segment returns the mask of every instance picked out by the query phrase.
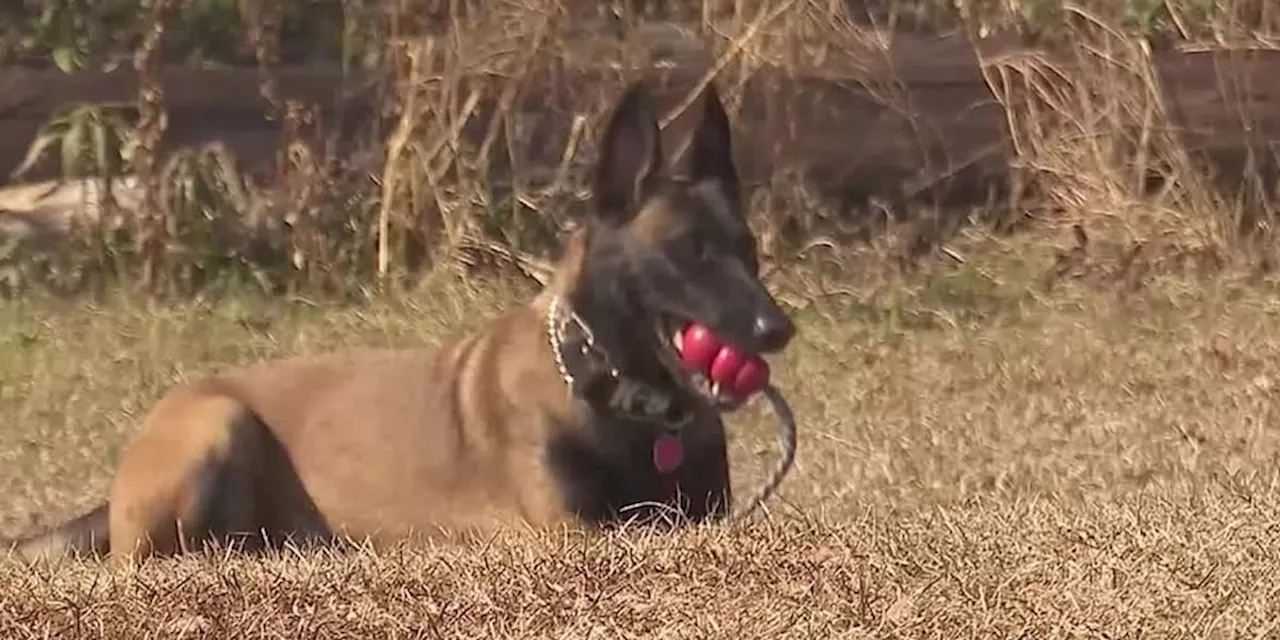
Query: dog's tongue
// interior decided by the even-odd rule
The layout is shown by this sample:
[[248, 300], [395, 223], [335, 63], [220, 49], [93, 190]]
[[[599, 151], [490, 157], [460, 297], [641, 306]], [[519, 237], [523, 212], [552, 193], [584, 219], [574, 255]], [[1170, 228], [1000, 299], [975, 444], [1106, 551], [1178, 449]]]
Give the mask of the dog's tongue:
[[684, 365], [694, 371], [702, 373], [717, 386], [719, 393], [740, 400], [760, 391], [769, 380], [769, 369], [767, 363], [757, 354], [746, 354], [722, 342], [706, 327], [696, 323], [689, 323], [681, 332], [676, 344]]

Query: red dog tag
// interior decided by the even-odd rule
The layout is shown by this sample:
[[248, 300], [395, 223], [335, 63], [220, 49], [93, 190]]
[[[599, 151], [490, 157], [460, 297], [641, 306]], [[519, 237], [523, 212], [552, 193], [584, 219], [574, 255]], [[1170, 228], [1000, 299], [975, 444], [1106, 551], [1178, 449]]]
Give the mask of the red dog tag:
[[655, 467], [660, 473], [667, 474], [674, 472], [682, 463], [684, 455], [683, 445], [678, 435], [670, 434], [659, 437], [655, 442], [653, 452], [653, 459]]

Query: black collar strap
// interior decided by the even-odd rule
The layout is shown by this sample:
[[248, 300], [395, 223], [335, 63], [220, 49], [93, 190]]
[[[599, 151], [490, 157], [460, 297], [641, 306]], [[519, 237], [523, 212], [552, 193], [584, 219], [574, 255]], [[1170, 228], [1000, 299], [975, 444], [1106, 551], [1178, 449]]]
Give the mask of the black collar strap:
[[589, 326], [572, 309], [562, 314], [563, 302], [559, 296], [552, 301], [548, 314], [548, 336], [561, 375], [573, 394], [581, 398], [598, 411], [625, 418], [649, 422], [659, 422], [674, 430], [682, 426], [691, 418], [687, 411], [683, 411], [670, 395], [640, 380], [623, 375], [603, 348], [597, 343]]

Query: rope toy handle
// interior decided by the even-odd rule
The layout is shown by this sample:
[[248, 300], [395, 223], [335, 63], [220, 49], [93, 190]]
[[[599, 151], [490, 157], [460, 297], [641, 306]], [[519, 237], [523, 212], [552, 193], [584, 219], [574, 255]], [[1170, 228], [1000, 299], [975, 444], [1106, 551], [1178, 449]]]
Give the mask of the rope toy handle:
[[769, 478], [748, 504], [734, 514], [734, 519], [744, 519], [756, 510], [774, 494], [793, 466], [798, 446], [797, 430], [793, 411], [780, 391], [771, 382], [760, 391], [769, 402], [779, 421], [779, 428], [782, 447], [782, 455]]

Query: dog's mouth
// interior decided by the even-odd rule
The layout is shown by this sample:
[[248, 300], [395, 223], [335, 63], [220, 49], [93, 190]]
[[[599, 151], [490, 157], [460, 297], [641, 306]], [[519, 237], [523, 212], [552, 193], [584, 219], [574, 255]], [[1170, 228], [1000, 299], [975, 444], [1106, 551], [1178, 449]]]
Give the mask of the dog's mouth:
[[732, 411], [742, 406], [754, 392], [748, 393], [741, 393], [730, 384], [713, 380], [710, 369], [706, 366], [699, 366], [686, 358], [685, 347], [685, 337], [692, 321], [683, 318], [667, 315], [658, 324], [659, 339], [666, 347], [664, 361], [685, 387], [714, 406], [718, 411], [725, 412]]

